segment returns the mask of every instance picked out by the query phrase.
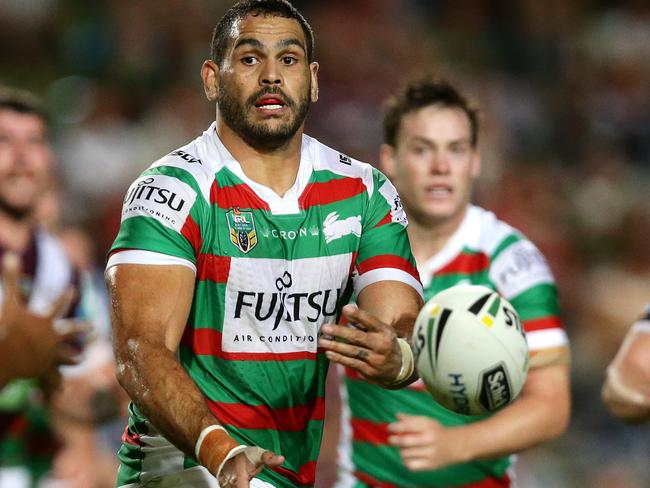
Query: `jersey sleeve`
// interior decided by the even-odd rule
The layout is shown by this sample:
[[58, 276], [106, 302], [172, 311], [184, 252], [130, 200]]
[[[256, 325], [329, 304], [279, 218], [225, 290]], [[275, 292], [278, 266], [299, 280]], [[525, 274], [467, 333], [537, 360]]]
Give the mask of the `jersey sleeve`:
[[539, 367], [568, 359], [569, 341], [560, 317], [560, 309], [557, 289], [553, 275], [544, 257], [534, 244], [521, 236], [512, 236], [502, 244], [497, 254], [493, 256], [489, 272], [491, 281], [496, 285], [498, 291], [515, 307], [522, 321], [527, 338], [530, 353], [531, 367]]
[[373, 184], [374, 190], [368, 201], [368, 207], [362, 220], [362, 230], [356, 263], [353, 275], [355, 293], [358, 297], [361, 290], [372, 283], [385, 280], [399, 281], [410, 285], [422, 296], [422, 288], [414, 259], [411, 253], [408, 237], [406, 230], [408, 222], [397, 191], [390, 181], [378, 170], [373, 169]]
[[[125, 262], [118, 254], [128, 255], [131, 262], [139, 256], [166, 256], [195, 265], [202, 244], [201, 227], [206, 212], [207, 204], [194, 177], [188, 172], [178, 168], [163, 166], [158, 166], [145, 171], [129, 188], [123, 203], [120, 228], [117, 236], [109, 252], [109, 266]], [[142, 265], [150, 263], [149, 259], [142, 261]], [[137, 253], [131, 251], [146, 251]]]

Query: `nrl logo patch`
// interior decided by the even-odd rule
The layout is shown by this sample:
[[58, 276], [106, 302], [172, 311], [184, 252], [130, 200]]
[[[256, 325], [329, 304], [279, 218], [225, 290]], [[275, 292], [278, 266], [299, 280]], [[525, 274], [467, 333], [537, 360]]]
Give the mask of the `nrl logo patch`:
[[248, 253], [257, 244], [258, 240], [254, 221], [253, 212], [249, 211], [241, 211], [236, 207], [226, 213], [227, 222], [229, 227], [229, 234], [231, 242], [243, 253]]

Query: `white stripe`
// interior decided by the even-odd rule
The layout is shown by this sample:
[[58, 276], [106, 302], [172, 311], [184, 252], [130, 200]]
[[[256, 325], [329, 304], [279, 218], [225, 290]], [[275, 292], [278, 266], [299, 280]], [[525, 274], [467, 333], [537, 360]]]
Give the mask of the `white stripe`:
[[186, 259], [157, 252], [141, 250], [126, 250], [113, 253], [109, 258], [106, 268], [108, 270], [110, 267], [121, 264], [134, 264], [157, 265], [181, 265], [190, 268], [196, 273], [196, 265], [190, 261]]
[[380, 268], [378, 269], [374, 269], [361, 275], [357, 275], [354, 280], [354, 291], [357, 297], [358, 295], [366, 287], [371, 284], [382, 281], [398, 281], [407, 284], [416, 290], [421, 297], [423, 297], [423, 291], [421, 283], [407, 272], [396, 268]]
[[552, 329], [532, 331], [526, 333], [528, 345], [530, 351], [536, 351], [544, 349], [566, 346], [569, 344], [568, 337], [565, 331], [559, 328], [552, 328]]
[[341, 411], [340, 414], [340, 431], [339, 440], [337, 451], [338, 478], [333, 488], [352, 488], [356, 482], [354, 475], [355, 468], [352, 459], [352, 440], [351, 417], [351, 412], [349, 407], [347, 389], [345, 385], [345, 372], [343, 366], [337, 365], [336, 373], [339, 377], [340, 384], [339, 387]]

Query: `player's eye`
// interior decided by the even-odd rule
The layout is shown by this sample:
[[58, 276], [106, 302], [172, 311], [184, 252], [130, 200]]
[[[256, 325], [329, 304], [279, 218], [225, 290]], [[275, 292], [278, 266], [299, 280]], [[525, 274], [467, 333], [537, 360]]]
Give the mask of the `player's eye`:
[[242, 58], [242, 63], [248, 66], [251, 66], [256, 64], [259, 62], [257, 58], [253, 56], [246, 56]]
[[281, 62], [285, 65], [292, 65], [296, 63], [297, 61], [297, 59], [295, 57], [291, 56], [284, 56], [281, 58]]

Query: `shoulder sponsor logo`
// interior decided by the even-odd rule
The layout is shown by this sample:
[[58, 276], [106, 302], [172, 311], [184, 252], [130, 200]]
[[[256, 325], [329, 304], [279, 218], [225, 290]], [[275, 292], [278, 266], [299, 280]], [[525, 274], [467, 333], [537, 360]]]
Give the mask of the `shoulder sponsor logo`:
[[405, 213], [403, 207], [401, 200], [397, 191], [390, 181], [386, 181], [379, 190], [379, 192], [384, 198], [390, 207], [391, 218], [392, 222], [398, 223], [405, 227], [409, 224]]
[[327, 243], [340, 238], [351, 234], [359, 237], [362, 231], [361, 220], [361, 216], [352, 216], [345, 219], [339, 220], [339, 213], [335, 211], [327, 215], [323, 223], [323, 233]]
[[242, 253], [247, 253], [256, 246], [258, 241], [254, 218], [252, 211], [240, 211], [239, 208], [232, 208], [226, 215], [229, 231], [230, 240]]
[[144, 216], [153, 217], [164, 225], [175, 230], [180, 231], [196, 198], [196, 193], [190, 186], [176, 178], [165, 175], [156, 175], [138, 178], [128, 191], [123, 203], [122, 219], [138, 216]]
[[339, 153], [339, 162], [346, 165], [351, 165], [352, 163], [352, 162], [351, 158], [346, 155]]
[[554, 283], [553, 277], [544, 257], [540, 252], [530, 241], [524, 240], [514, 243], [497, 256], [490, 266], [490, 276], [501, 293], [507, 298], [515, 296], [531, 287], [546, 283]]
[[189, 163], [195, 163], [202, 164], [201, 160], [184, 151], [180, 150], [178, 150], [171, 153], [172, 156], [177, 156]]

